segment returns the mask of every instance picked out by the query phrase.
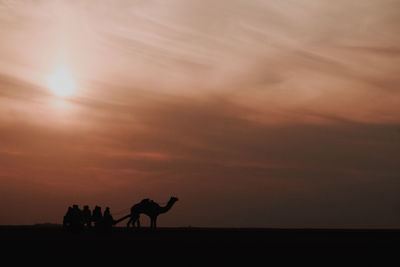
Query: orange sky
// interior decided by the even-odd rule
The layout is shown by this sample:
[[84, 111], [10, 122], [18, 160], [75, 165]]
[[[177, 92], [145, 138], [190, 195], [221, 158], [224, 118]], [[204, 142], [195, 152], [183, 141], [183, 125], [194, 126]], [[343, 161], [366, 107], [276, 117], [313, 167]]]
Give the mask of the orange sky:
[[[344, 1], [295, 0], [279, 1], [176, 0], [162, 1], [120, 0], [110, 1], [68, 0], [0, 1], [0, 224], [60, 223], [67, 206], [75, 203], [108, 206], [116, 213], [147, 197], [164, 203], [172, 194], [180, 198], [173, 210], [159, 218], [159, 224], [168, 226], [321, 227], [400, 227], [400, 179], [400, 77], [398, 73], [400, 64], [400, 0]], [[66, 68], [76, 84], [76, 91], [67, 97], [56, 96], [45, 80], [61, 68]]]

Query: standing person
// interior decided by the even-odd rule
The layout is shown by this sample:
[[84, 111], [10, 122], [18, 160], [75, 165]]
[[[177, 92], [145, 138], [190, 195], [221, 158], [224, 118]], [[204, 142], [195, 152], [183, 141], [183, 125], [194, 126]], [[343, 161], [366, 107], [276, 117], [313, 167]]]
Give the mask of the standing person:
[[108, 207], [106, 207], [106, 210], [104, 212], [104, 219], [106, 216], [110, 216], [111, 215], [110, 212], [110, 208]]
[[114, 220], [110, 212], [110, 208], [108, 207], [106, 207], [106, 209], [104, 213], [103, 219], [104, 223], [104, 230], [108, 232], [112, 230], [112, 226], [114, 225]]
[[73, 232], [79, 232], [82, 230], [83, 226], [83, 220], [82, 211], [80, 210], [78, 205], [74, 204], [71, 211], [71, 227]]
[[101, 212], [101, 207], [97, 206], [96, 206], [94, 210], [93, 209], [92, 220], [94, 223], [95, 227], [98, 227], [101, 222], [103, 219], [102, 210]]
[[70, 229], [72, 222], [72, 218], [71, 220], [72, 214], [72, 208], [71, 206], [69, 207], [68, 208], [67, 212], [63, 218], [63, 227], [66, 229]]
[[91, 228], [92, 215], [88, 205], [85, 205], [82, 213], [83, 215], [83, 220], [84, 226], [88, 227], [86, 228]]

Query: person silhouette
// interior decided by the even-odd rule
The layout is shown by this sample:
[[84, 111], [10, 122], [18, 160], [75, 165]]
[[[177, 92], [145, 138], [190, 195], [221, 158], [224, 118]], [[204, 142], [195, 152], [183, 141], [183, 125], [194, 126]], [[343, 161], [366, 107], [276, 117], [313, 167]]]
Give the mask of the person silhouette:
[[88, 205], [85, 205], [83, 211], [82, 210], [83, 220], [84, 226], [88, 227], [86, 228], [91, 228], [91, 225], [92, 215]]
[[72, 207], [70, 206], [67, 211], [64, 217], [63, 218], [63, 227], [66, 229], [70, 229], [71, 225]]
[[97, 206], [95, 206], [95, 210], [94, 208], [92, 215], [92, 220], [94, 223], [95, 227], [98, 227], [103, 219], [102, 210], [101, 212], [101, 207]]
[[103, 222], [104, 230], [108, 232], [111, 231], [112, 227], [114, 224], [114, 220], [110, 212], [110, 208], [108, 207], [106, 207], [103, 218]]
[[83, 226], [83, 220], [82, 211], [80, 210], [78, 205], [74, 204], [71, 210], [70, 218], [71, 224], [71, 228], [73, 232], [78, 232], [82, 230]]
[[108, 207], [107, 206], [105, 212], [104, 210], [104, 215], [103, 216], [105, 217], [110, 215], [110, 208]]

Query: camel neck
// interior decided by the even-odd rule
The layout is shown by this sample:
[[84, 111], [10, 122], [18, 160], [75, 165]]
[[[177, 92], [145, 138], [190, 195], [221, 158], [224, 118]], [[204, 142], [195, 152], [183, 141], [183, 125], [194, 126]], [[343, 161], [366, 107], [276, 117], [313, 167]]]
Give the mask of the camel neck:
[[168, 211], [172, 207], [174, 203], [173, 201], [169, 201], [166, 206], [160, 208], [160, 213], [164, 213]]

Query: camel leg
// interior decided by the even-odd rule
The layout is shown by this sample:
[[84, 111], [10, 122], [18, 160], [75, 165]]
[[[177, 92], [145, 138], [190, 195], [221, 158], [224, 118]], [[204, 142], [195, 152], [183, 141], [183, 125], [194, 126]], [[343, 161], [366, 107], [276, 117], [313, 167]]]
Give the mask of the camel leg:
[[127, 228], [129, 228], [131, 223], [133, 222], [133, 217], [131, 216], [127, 224]]
[[156, 227], [156, 225], [157, 217], [152, 217], [151, 219], [151, 223], [150, 228], [155, 229]]
[[139, 220], [138, 222], [139, 216], [136, 214], [135, 214], [131, 216], [131, 222], [133, 227], [135, 227], [135, 223], [137, 223], [137, 226], [139, 229], [140, 225]]

